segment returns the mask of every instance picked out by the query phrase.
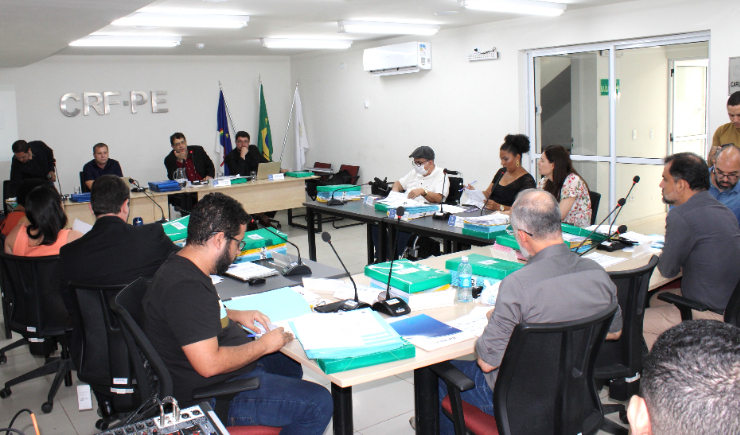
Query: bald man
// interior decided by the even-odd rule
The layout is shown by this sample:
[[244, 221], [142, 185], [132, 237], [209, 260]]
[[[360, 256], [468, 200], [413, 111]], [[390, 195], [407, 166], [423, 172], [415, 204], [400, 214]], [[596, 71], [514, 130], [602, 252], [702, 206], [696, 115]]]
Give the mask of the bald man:
[[710, 169], [710, 185], [709, 192], [711, 195], [733, 211], [740, 225], [740, 185], [737, 183], [740, 178], [740, 148], [730, 145], [720, 147], [714, 167]]

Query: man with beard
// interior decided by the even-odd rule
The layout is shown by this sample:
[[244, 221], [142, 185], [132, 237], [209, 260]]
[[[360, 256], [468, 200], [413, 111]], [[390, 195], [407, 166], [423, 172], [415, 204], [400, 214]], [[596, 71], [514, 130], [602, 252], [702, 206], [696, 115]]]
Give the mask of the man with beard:
[[[476, 387], [461, 393], [462, 400], [493, 416], [493, 391], [500, 366], [514, 328], [519, 323], [547, 323], [577, 320], [601, 313], [616, 301], [616, 287], [603, 268], [593, 261], [583, 258], [572, 252], [563, 244], [560, 211], [557, 201], [549, 192], [535, 189], [528, 189], [519, 193], [511, 209], [511, 223], [515, 236], [524, 255], [530, 258], [526, 266], [506, 277], [501, 283], [496, 307], [488, 313], [489, 321], [476, 344], [477, 361], [454, 360], [450, 362], [476, 383]], [[606, 339], [613, 340], [620, 338], [622, 324], [621, 311], [617, 309]], [[440, 434], [454, 434], [454, 429], [451, 420], [440, 411]], [[448, 394], [444, 381], [439, 380], [440, 401]]]
[[740, 148], [730, 145], [725, 145], [720, 148], [714, 167], [710, 169], [710, 182], [709, 193], [716, 199], [733, 211], [740, 225], [740, 185], [737, 184], [740, 177]]
[[[199, 201], [192, 210], [188, 227], [187, 244], [180, 252], [170, 257], [157, 272], [143, 300], [144, 314], [143, 329], [167, 366], [173, 378], [174, 396], [183, 408], [195, 404], [192, 395], [194, 389], [209, 386], [242, 377], [259, 377], [260, 389], [239, 393], [231, 402], [226, 425], [260, 425], [285, 428], [284, 432], [319, 435], [323, 433], [332, 415], [333, 405], [331, 395], [323, 386], [302, 380], [302, 367], [278, 351], [294, 338], [281, 327], [270, 330], [270, 319], [258, 311], [225, 310], [209, 275], [224, 273], [240, 251], [249, 216], [238, 201], [220, 193], [210, 193]], [[255, 340], [249, 337], [243, 326], [258, 332], [255, 322], [261, 324], [268, 332]]]
[[[682, 272], [681, 288], [669, 290], [708, 306], [712, 311], [693, 311], [693, 319], [721, 320], [728, 301], [740, 278], [740, 271], [735, 262], [740, 256], [740, 230], [737, 219], [731, 210], [709, 194], [710, 182], [709, 172], [706, 162], [696, 154], [684, 152], [666, 157], [660, 185], [664, 203], [676, 206], [667, 214], [664, 248], [657, 267], [664, 277], [671, 278]], [[650, 349], [661, 333], [682, 322], [679, 309], [654, 297], [650, 308], [645, 311], [643, 333], [647, 345]]]

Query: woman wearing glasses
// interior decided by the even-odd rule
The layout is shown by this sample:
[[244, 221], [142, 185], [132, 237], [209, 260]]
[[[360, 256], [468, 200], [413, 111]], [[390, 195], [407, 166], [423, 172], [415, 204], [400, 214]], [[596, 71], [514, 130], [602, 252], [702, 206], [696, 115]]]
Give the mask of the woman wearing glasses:
[[545, 190], [552, 194], [558, 201], [561, 213], [561, 220], [566, 223], [580, 227], [590, 226], [592, 211], [588, 185], [574, 168], [568, 151], [560, 145], [551, 145], [544, 149], [538, 164], [539, 172], [543, 177], [538, 184], [538, 188]]

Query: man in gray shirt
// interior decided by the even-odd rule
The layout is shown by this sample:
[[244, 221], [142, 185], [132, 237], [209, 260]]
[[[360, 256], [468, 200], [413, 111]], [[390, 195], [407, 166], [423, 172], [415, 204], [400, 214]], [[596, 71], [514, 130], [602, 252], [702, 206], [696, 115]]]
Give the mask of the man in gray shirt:
[[[736, 264], [740, 256], [740, 233], [734, 213], [709, 193], [710, 181], [706, 162], [694, 153], [677, 153], [666, 158], [661, 185], [664, 203], [676, 206], [666, 216], [665, 245], [658, 264], [659, 271], [665, 277], [673, 277], [682, 272], [681, 289], [674, 292], [706, 305], [711, 309], [723, 312], [735, 287], [740, 279], [740, 269]], [[645, 311], [643, 333], [647, 345], [650, 349], [661, 333], [681, 322], [680, 311], [675, 307], [653, 298], [650, 308]], [[723, 320], [723, 315], [710, 311], [701, 312], [693, 311], [693, 319]]]
[[[602, 312], [616, 301], [616, 287], [603, 268], [591, 260], [582, 258], [572, 252], [563, 244], [560, 213], [557, 201], [550, 193], [541, 190], [529, 189], [519, 194], [511, 209], [511, 222], [515, 237], [524, 255], [531, 258], [526, 266], [505, 278], [501, 283], [496, 306], [489, 315], [489, 321], [476, 345], [477, 361], [451, 361], [454, 365], [475, 382], [476, 388], [461, 393], [462, 399], [493, 416], [493, 391], [498, 371], [514, 327], [520, 323], [549, 323], [582, 319]], [[621, 311], [617, 310], [606, 339], [614, 340], [620, 337], [622, 325]], [[440, 434], [454, 433], [451, 421], [441, 413]], [[446, 385], [440, 381], [440, 398], [447, 396]]]

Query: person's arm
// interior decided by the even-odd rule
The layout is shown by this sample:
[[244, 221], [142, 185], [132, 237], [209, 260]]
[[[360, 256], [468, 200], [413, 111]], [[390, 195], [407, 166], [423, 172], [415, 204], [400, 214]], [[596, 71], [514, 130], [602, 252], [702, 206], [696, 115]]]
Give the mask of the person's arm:
[[404, 191], [403, 187], [400, 182], [401, 181], [395, 181], [392, 187], [392, 191], [399, 192], [400, 192]]
[[205, 167], [206, 173], [204, 179], [208, 180], [215, 178], [215, 167], [213, 162], [210, 157], [201, 146], [200, 149]]
[[11, 197], [15, 197], [17, 189], [19, 185], [22, 180], [22, 174], [20, 164], [13, 156], [12, 158], [11, 167], [9, 188]]
[[114, 169], [115, 175], [116, 175], [123, 178], [122, 168], [121, 167], [119, 162], [115, 161], [114, 164]]
[[167, 176], [169, 180], [173, 180], [173, 175], [176, 169], [177, 169], [176, 162], [176, 158], [174, 154], [174, 152], [172, 152], [166, 156], [164, 160], [164, 164], [166, 168], [167, 174]]
[[9, 234], [6, 238], [5, 243], [4, 249], [7, 254], [13, 254], [13, 248], [19, 231], [22, 226], [17, 224], [16, 226]]
[[41, 141], [40, 145], [42, 146], [45, 156], [45, 160], [47, 167], [47, 175], [51, 175], [50, 180], [55, 183], [56, 180], [55, 165], [56, 161], [54, 157], [53, 149], [52, 149], [47, 145]]
[[680, 271], [694, 245], [694, 237], [689, 227], [683, 217], [674, 210], [666, 216], [666, 222], [665, 241], [662, 253], [660, 254], [658, 266], [659, 271], [665, 278], [671, 278], [677, 275]]
[[478, 356], [477, 361], [482, 370], [487, 373], [499, 367], [512, 333], [515, 326], [522, 321], [521, 286], [516, 278], [508, 277], [501, 282], [496, 306], [481, 336], [477, 341], [475, 347]]
[[561, 189], [560, 199], [558, 197], [561, 215], [561, 220], [565, 220], [571, 209], [575, 203], [582, 182], [581, 178], [573, 174], [569, 174], [566, 178]]
[[94, 182], [94, 180], [88, 180], [84, 182], [88, 190], [91, 190]]
[[560, 199], [559, 205], [561, 217], [561, 220], [565, 220], [569, 213], [575, 202], [576, 197], [571, 197], [567, 198]]
[[266, 331], [269, 331], [269, 327], [270, 321], [268, 317], [262, 313], [256, 310], [234, 310], [226, 309], [227, 316], [233, 321], [238, 324], [246, 327], [255, 333], [260, 329], [254, 324], [256, 322], [262, 325]]
[[424, 195], [425, 188], [417, 188], [408, 192], [408, 199], [414, 199], [420, 196], [424, 197], [429, 203], [440, 203], [443, 197], [442, 194], [436, 193], [431, 191], [427, 191], [426, 195]]

